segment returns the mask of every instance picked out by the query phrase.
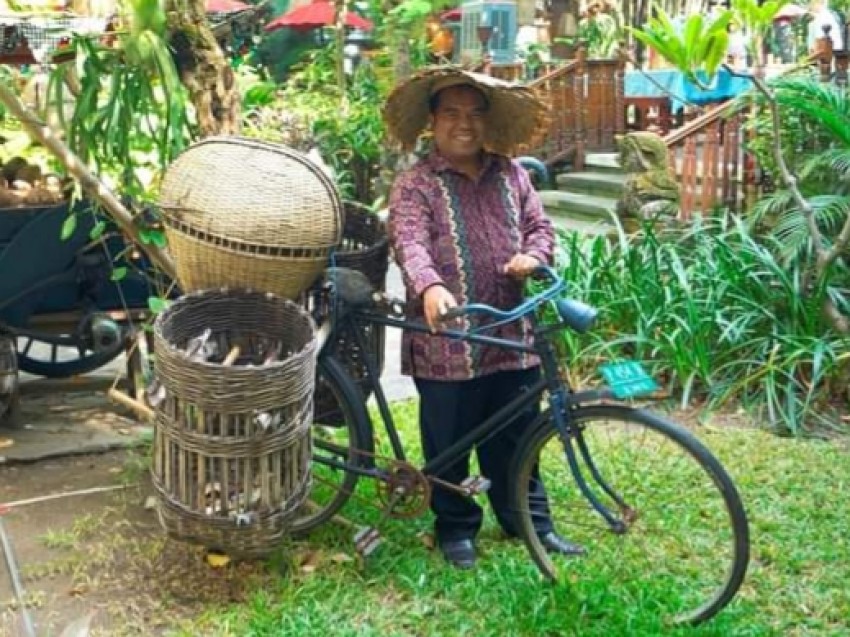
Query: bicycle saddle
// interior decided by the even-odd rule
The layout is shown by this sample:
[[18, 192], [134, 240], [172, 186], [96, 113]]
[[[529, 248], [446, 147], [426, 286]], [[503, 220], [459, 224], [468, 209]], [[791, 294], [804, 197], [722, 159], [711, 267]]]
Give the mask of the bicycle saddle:
[[375, 290], [366, 276], [362, 272], [342, 267], [330, 267], [325, 270], [325, 276], [326, 286], [344, 302], [353, 307], [365, 307], [375, 304]]

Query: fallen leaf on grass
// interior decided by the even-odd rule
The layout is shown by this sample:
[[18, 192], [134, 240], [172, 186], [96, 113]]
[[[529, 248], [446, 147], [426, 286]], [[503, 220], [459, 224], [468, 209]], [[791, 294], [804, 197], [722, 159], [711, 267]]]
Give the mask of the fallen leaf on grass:
[[208, 565], [214, 568], [222, 568], [226, 566], [230, 563], [230, 557], [226, 554], [213, 551], [208, 551], [205, 556], [205, 559]]
[[307, 574], [314, 573], [321, 561], [321, 555], [319, 551], [309, 550], [301, 555], [298, 561], [300, 571]]
[[352, 562], [354, 559], [353, 557], [345, 553], [340, 552], [335, 554], [330, 558], [332, 562], [339, 564]]
[[85, 595], [89, 590], [89, 588], [86, 584], [80, 583], [71, 588], [68, 592], [69, 596], [74, 597], [81, 597]]
[[423, 545], [429, 550], [434, 550], [436, 545], [435, 538], [433, 533], [427, 532], [420, 532], [418, 536]]

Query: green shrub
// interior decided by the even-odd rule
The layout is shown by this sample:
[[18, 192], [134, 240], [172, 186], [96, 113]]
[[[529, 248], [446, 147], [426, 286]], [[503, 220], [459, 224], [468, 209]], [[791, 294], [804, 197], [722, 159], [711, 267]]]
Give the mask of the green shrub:
[[628, 357], [646, 362], [683, 405], [699, 402], [715, 408], [737, 401], [755, 410], [773, 425], [796, 433], [809, 425], [839, 422], [829, 416], [836, 401], [850, 402], [844, 378], [850, 359], [850, 340], [831, 331], [820, 310], [825, 296], [846, 296], [850, 281], [846, 266], [840, 279], [846, 288], [811, 289], [805, 270], [781, 262], [772, 239], [755, 239], [746, 223], [735, 216], [722, 214], [675, 237], [654, 234], [650, 227], [640, 236], [614, 242], [603, 236], [560, 235], [562, 273], [569, 284], [568, 295], [599, 307], [601, 317], [596, 329], [584, 336], [565, 331], [562, 346], [573, 374], [581, 378], [601, 361]]

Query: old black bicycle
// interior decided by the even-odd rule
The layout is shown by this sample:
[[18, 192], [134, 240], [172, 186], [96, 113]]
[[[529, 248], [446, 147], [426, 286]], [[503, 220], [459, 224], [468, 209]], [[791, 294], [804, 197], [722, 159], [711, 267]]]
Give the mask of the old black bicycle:
[[[304, 533], [330, 519], [354, 495], [358, 479], [376, 479], [381, 509], [386, 517], [410, 517], [426, 512], [431, 489], [450, 489], [472, 498], [488, 489], [485, 476], [472, 476], [461, 484], [449, 484], [436, 477], [462, 454], [505, 427], [534, 402], [548, 404], [518, 444], [512, 464], [514, 505], [521, 536], [537, 567], [548, 580], [569, 573], [578, 578], [598, 578], [602, 588], [622, 586], [628, 602], [658, 611], [672, 624], [698, 624], [714, 616], [732, 600], [744, 580], [749, 560], [749, 533], [746, 512], [734, 483], [720, 462], [692, 432], [649, 411], [629, 405], [632, 399], [655, 386], [639, 365], [628, 361], [604, 367], [605, 384], [582, 391], [567, 385], [551, 337], [559, 330], [589, 331], [597, 313], [587, 305], [562, 298], [566, 284], [550, 267], [537, 273], [549, 281], [547, 288], [508, 312], [478, 303], [454, 309], [450, 317], [465, 321], [465, 329], [444, 329], [441, 334], [464, 341], [538, 354], [543, 372], [538, 382], [435, 459], [418, 468], [408, 460], [380, 382], [378, 364], [368, 356], [367, 335], [378, 325], [425, 331], [426, 325], [405, 320], [403, 304], [373, 291], [358, 272], [334, 268], [328, 274], [330, 317], [322, 328], [324, 344], [319, 357], [317, 387], [334, 399], [317, 405], [314, 423], [314, 488], [293, 531]], [[535, 533], [530, 498], [536, 480], [544, 480], [551, 517], [558, 531], [588, 547], [588, 555], [580, 559], [549, 555]], [[334, 352], [344, 339], [359, 340], [369, 383], [393, 455], [386, 457], [376, 455], [374, 429], [360, 385], [352, 379]], [[533, 346], [488, 335], [487, 329], [525, 317], [530, 320], [534, 335]], [[552, 303], [561, 321], [553, 326], [535, 320], [539, 307]], [[356, 537], [360, 549], [367, 553], [376, 540], [377, 530], [366, 528]], [[479, 319], [472, 328], [468, 318], [477, 315]]]

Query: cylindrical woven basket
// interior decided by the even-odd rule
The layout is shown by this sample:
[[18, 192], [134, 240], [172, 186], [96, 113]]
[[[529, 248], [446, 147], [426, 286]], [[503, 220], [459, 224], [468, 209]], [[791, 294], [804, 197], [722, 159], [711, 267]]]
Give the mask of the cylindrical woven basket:
[[[220, 289], [191, 293], [175, 301], [155, 322], [156, 377], [161, 386], [156, 411], [152, 472], [161, 524], [171, 536], [242, 557], [264, 557], [278, 546], [292, 518], [309, 493], [311, 449], [310, 438], [316, 358], [315, 323], [305, 310], [292, 302], [267, 293]], [[202, 355], [191, 356], [187, 350], [198, 349], [198, 336], [208, 333]], [[232, 366], [220, 362], [237, 345], [241, 352]]]
[[181, 288], [185, 291], [223, 287], [241, 287], [271, 292], [292, 300], [310, 286], [326, 266], [331, 252], [340, 241], [343, 227], [343, 208], [335, 184], [321, 169], [303, 154], [284, 145], [237, 137], [210, 137], [192, 145], [170, 165], [163, 178], [160, 206], [165, 221], [166, 233]]
[[[345, 223], [342, 242], [333, 255], [333, 265], [363, 272], [376, 290], [384, 290], [389, 262], [389, 245], [385, 225], [376, 214], [357, 202], [345, 201]], [[368, 399], [371, 389], [363, 353], [354, 335], [342, 331], [334, 344], [336, 358], [343, 363], [348, 372], [360, 385], [364, 399]], [[318, 383], [315, 393], [315, 409], [316, 421], [326, 425], [344, 425], [344, 417], [328, 388]], [[383, 367], [385, 351], [385, 326], [369, 325], [364, 329], [367, 348], [380, 371]], [[326, 320], [330, 309], [327, 297], [319, 287], [313, 287], [307, 297], [306, 306], [320, 325]]]

